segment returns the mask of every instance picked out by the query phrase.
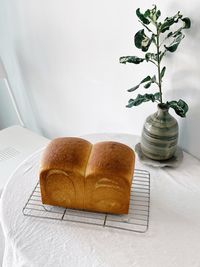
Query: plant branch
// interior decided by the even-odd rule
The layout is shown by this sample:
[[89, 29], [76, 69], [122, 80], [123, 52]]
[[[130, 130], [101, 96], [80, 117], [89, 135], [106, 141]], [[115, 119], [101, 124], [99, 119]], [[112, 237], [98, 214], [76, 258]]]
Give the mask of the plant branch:
[[138, 20], [148, 31], [153, 33], [154, 34], [155, 34], [149, 27], [145, 25], [142, 21]]
[[149, 59], [148, 61], [152, 63], [158, 67], [158, 66], [154, 61]]
[[157, 53], [158, 71], [158, 84], [160, 96], [160, 100], [161, 104], [163, 103], [162, 98], [162, 84], [161, 75], [160, 60], [160, 51], [159, 47], [160, 43], [159, 45], [160, 40], [159, 39], [160, 35], [158, 26], [156, 23], [157, 32], [156, 37]]

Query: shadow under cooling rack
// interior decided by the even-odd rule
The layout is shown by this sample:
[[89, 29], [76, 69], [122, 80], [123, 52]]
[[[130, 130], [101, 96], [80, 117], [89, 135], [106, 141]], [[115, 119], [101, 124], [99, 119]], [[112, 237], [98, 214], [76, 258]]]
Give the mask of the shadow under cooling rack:
[[23, 213], [25, 216], [36, 217], [46, 219], [61, 220], [67, 222], [82, 223], [90, 225], [102, 226], [106, 228], [113, 228], [141, 233], [145, 233], [148, 229], [149, 224], [150, 202], [150, 173], [144, 170], [135, 169], [131, 191], [130, 203], [129, 212], [127, 215], [116, 215], [101, 213], [89, 212], [81, 210], [69, 209], [58, 207], [46, 205], [42, 204], [41, 199], [40, 188], [39, 181], [36, 185], [28, 200], [23, 209]]

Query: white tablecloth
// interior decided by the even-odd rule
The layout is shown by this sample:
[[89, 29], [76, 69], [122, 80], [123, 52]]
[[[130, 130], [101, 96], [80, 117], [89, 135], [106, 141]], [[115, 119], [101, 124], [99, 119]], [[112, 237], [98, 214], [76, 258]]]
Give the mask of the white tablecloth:
[[[175, 169], [167, 168], [161, 169], [144, 166], [136, 160], [136, 167], [149, 170], [151, 174], [151, 197], [150, 220], [149, 230], [144, 234], [140, 234], [95, 226], [85, 225], [80, 225], [68, 222], [47, 220], [29, 217], [25, 217], [21, 212], [38, 179], [38, 172], [41, 150], [28, 159], [15, 171], [5, 189], [2, 196], [1, 207], [1, 213], [3, 230], [6, 237], [6, 247], [3, 267], [66, 267], [162, 267], [196, 267], [200, 265], [200, 162], [188, 154], [184, 153], [184, 159], [180, 166]], [[132, 135], [120, 135], [100, 136], [102, 135], [89, 138], [94, 141], [107, 139], [120, 141], [133, 146], [136, 141]]]

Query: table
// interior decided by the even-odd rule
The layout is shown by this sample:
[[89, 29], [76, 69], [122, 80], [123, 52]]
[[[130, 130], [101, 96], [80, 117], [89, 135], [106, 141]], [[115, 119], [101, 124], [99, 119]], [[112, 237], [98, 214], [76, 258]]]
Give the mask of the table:
[[[162, 266], [167, 267], [187, 267], [200, 266], [200, 244], [199, 240], [200, 232], [200, 162], [195, 158], [184, 152], [184, 159], [178, 168], [174, 169], [166, 168], [161, 169], [145, 166], [136, 159], [136, 167], [142, 169], [148, 170], [151, 174], [151, 201], [149, 230], [144, 234], [133, 233], [114, 229], [108, 229], [87, 225], [80, 225], [67, 222], [47, 220], [29, 217], [25, 217], [22, 213], [22, 209], [26, 202], [38, 179], [38, 173], [39, 163], [42, 151], [40, 150], [21, 164], [12, 176], [3, 193], [1, 205], [2, 226], [6, 238], [5, 242], [6, 246], [3, 267], [44, 267], [76, 267], [158, 267]], [[135, 136], [122, 134], [100, 134], [84, 136], [87, 139], [94, 142], [101, 140], [113, 140], [125, 143], [133, 147], [138, 142], [139, 138]]]

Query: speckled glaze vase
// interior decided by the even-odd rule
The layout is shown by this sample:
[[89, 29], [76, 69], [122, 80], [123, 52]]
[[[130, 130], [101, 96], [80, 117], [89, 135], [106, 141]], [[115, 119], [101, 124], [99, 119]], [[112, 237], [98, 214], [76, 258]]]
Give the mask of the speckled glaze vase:
[[169, 159], [173, 157], [177, 148], [178, 136], [178, 124], [175, 118], [169, 114], [167, 104], [158, 104], [158, 108], [157, 112], [149, 116], [146, 120], [143, 128], [141, 140], [141, 149], [143, 154], [147, 157], [151, 159], [160, 161]]

